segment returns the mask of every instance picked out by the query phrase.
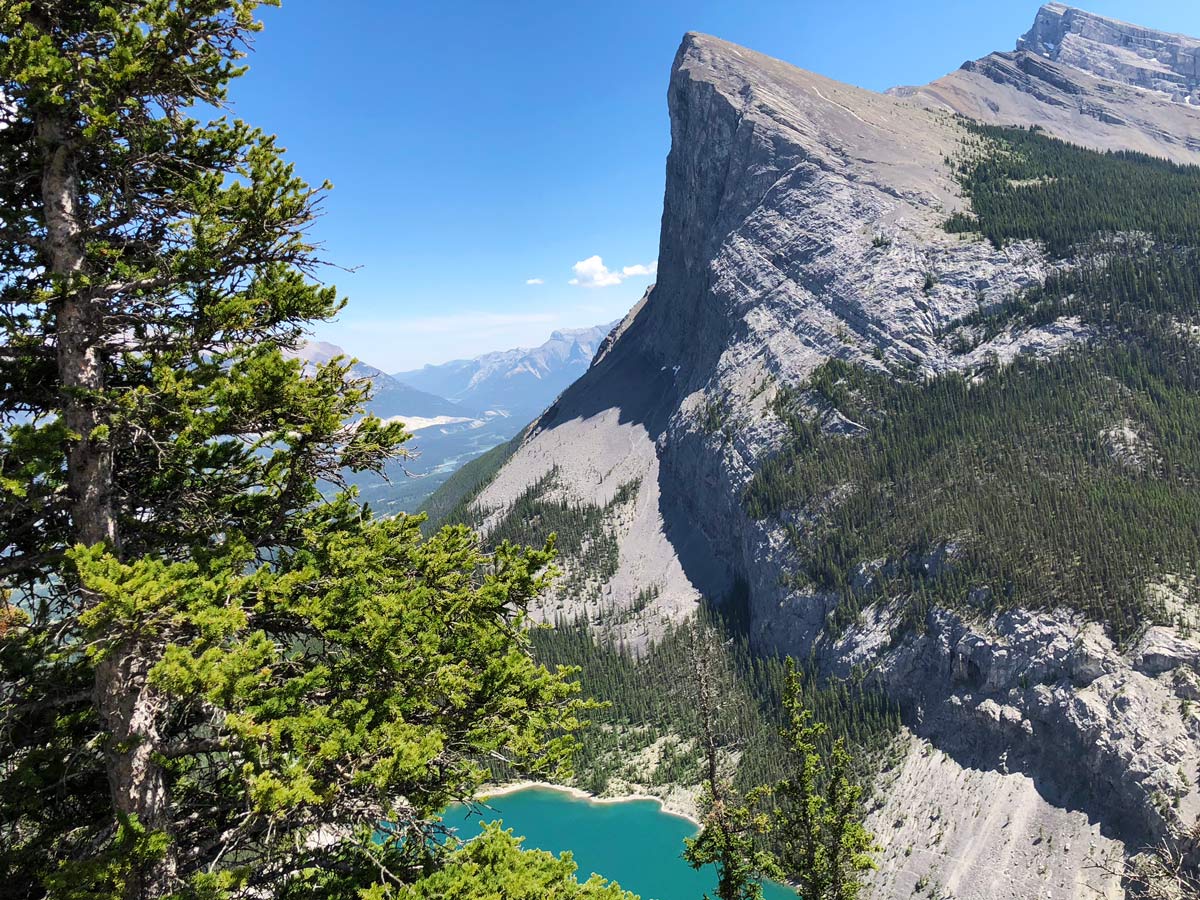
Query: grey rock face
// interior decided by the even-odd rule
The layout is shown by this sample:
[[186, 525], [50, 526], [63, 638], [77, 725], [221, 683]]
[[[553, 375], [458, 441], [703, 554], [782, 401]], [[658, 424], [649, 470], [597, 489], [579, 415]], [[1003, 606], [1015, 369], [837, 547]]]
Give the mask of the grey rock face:
[[1018, 42], [1017, 49], [1031, 52], [1109, 80], [1166, 94], [1177, 102], [1198, 104], [1197, 88], [1200, 84], [1200, 41], [1183, 35], [1176, 35], [1128, 24], [1056, 3], [1051, 3], [1041, 8], [1031, 29]]
[[1080, 688], [1088, 686], [1101, 677], [1115, 671], [1117, 666], [1111, 652], [1111, 648], [1100, 628], [1093, 624], [1080, 632], [1068, 657], [1068, 674], [1073, 685]]
[[1200, 149], [1199, 40], [1134, 26], [1058, 4], [1042, 7], [1031, 30], [1021, 38], [1015, 51], [993, 53], [923, 87], [894, 88], [889, 92], [929, 107], [959, 113], [982, 122], [1042, 126], [1063, 139], [1104, 150], [1131, 149], [1187, 163], [1194, 162]]
[[1139, 645], [1135, 660], [1135, 666], [1138, 671], [1151, 675], [1157, 675], [1185, 667], [1196, 669], [1200, 666], [1200, 646], [1193, 641], [1185, 640], [1174, 633], [1172, 629], [1157, 626], [1148, 629]]
[[[1089, 856], [1175, 833], [1200, 812], [1194, 774], [1200, 761], [1200, 720], [1189, 707], [1198, 647], [1169, 630], [1151, 631], [1133, 648], [1115, 648], [1102, 630], [1065, 611], [1015, 611], [985, 617], [989, 585], [973, 585], [974, 614], [932, 608], [921, 632], [897, 641], [896, 611], [886, 599], [865, 610], [858, 623], [833, 640], [823, 626], [835, 598], [796, 587], [786, 576], [794, 562], [784, 527], [748, 517], [740, 500], [756, 466], [779, 447], [785, 430], [770, 408], [781, 384], [795, 384], [832, 356], [880, 369], [884, 361], [936, 372], [969, 368], [992, 354], [1004, 362], [1019, 353], [1055, 354], [1088, 335], [1078, 321], [1003, 333], [963, 357], [951, 353], [941, 332], [948, 323], [1043, 278], [1049, 264], [1038, 245], [1021, 244], [997, 251], [988, 243], [949, 236], [939, 226], [963, 201], [944, 161], [964, 134], [952, 113], [984, 108], [987, 121], [1037, 122], [1058, 136], [1098, 146], [1141, 148], [1200, 163], [1200, 113], [1159, 94], [1096, 76], [1030, 51], [997, 56], [928, 87], [888, 97], [843, 85], [716, 39], [687, 35], [676, 58], [668, 94], [672, 131], [660, 245], [659, 282], [607, 339], [589, 372], [562, 395], [479, 499], [484, 508], [501, 508], [554, 465], [566, 497], [602, 503], [633, 476], [641, 479], [641, 493], [621, 526], [619, 572], [606, 587], [607, 609], [577, 609], [614, 639], [640, 646], [692, 613], [703, 596], [720, 600], [740, 581], [749, 589], [752, 641], [762, 651], [815, 656], [827, 673], [845, 675], [858, 666], [909, 710], [913, 744], [871, 821], [888, 850], [876, 880], [876, 897], [909, 897], [917, 883], [942, 882], [959, 899], [1120, 896], [1120, 885], [1088, 866]], [[955, 566], [951, 544], [917, 562], [936, 570]], [[851, 572], [856, 587], [868, 592], [885, 562]], [[655, 603], [636, 609], [637, 591], [658, 587]], [[571, 610], [571, 599], [559, 597], [547, 616]]]

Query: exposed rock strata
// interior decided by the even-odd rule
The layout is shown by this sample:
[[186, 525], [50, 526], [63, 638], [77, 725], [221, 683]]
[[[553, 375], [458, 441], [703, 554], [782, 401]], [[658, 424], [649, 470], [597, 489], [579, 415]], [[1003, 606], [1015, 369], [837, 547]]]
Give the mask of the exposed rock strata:
[[1182, 162], [1195, 162], [1200, 148], [1199, 40], [1143, 28], [1052, 3], [1039, 11], [1033, 27], [1018, 43], [1016, 51], [989, 54], [926, 86], [897, 88], [889, 92], [931, 107], [959, 113], [980, 121], [1000, 124], [1039, 125], [1066, 140], [1101, 149], [1134, 149]]
[[1182, 35], [1170, 34], [1118, 21], [1051, 2], [1040, 10], [1030, 31], [1019, 40], [1017, 49], [1031, 52], [1109, 80], [1166, 94], [1174, 101], [1195, 104], [1200, 101], [1196, 93], [1200, 82], [1200, 40]]

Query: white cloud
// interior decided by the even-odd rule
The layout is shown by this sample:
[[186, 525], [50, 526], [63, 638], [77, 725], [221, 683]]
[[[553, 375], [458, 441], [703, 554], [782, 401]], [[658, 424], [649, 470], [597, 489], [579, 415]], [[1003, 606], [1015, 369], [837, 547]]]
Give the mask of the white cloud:
[[618, 271], [609, 270], [599, 255], [595, 255], [577, 262], [572, 266], [576, 277], [570, 280], [569, 284], [591, 288], [609, 287], [620, 284], [629, 277], [652, 276], [656, 273], [657, 262], [627, 266]]
[[525, 285], [542, 285], [545, 283], [543, 278], [534, 277], [536, 278], [530, 278], [525, 281]]
[[657, 270], [657, 260], [647, 265], [640, 264], [632, 266], [627, 266], [622, 269], [622, 273], [624, 277], [648, 276], [652, 277], [656, 276]]
[[624, 279], [620, 273], [611, 272], [603, 262], [602, 258], [598, 254], [586, 259], [576, 262], [573, 267], [576, 277], [570, 280], [569, 284], [593, 288], [610, 286], [618, 284]]

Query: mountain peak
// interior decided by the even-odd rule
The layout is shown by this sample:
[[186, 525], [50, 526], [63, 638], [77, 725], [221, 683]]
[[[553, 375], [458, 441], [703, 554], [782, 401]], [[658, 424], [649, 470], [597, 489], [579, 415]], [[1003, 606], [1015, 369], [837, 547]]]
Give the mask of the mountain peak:
[[284, 355], [300, 359], [304, 362], [313, 365], [326, 363], [337, 357], [347, 355], [340, 346], [325, 341], [304, 341], [296, 351], [288, 352]]
[[1200, 106], [1200, 39], [1130, 24], [1058, 3], [1048, 3], [1039, 10], [1032, 28], [1017, 42], [1017, 49], [1061, 63], [1105, 79], [1166, 94], [1176, 101]]
[[[938, 747], [936, 772], [922, 748], [870, 820], [885, 844], [919, 849], [884, 855], [873, 891], [882, 898], [910, 897], [936, 877], [954, 895], [983, 900], [1039, 895], [1068, 900], [1087, 888], [1118, 897], [1123, 886], [1094, 878], [1096, 856], [1118, 860], [1192, 818], [1200, 803], [1194, 784], [1178, 790], [1180, 813], [1159, 802], [1179, 754], [1200, 755], [1176, 714], [1174, 684], [1143, 660], [1193, 652], [1115, 648], [1098, 622], [1084, 626], [1053, 597], [1038, 538], [1025, 549], [1039, 585], [1028, 610], [1005, 609], [991, 591], [965, 591], [965, 579], [986, 577], [965, 558], [994, 537], [971, 527], [972, 515], [941, 519], [950, 537], [939, 543], [918, 527], [883, 551], [867, 550], [858, 521], [909, 529], [893, 500], [921, 509], [954, 491], [950, 465], [908, 451], [926, 480], [880, 471], [870, 441], [922, 443], [929, 419], [911, 415], [910, 397], [968, 408], [957, 392], [968, 380], [985, 392], [1022, 383], [1036, 397], [1050, 367], [1010, 365], [1015, 358], [1088, 360], [1118, 347], [1077, 316], [1012, 324], [954, 344], [949, 338], [982, 310], [1000, 311], [1065, 268], [1032, 238], [1003, 245], [946, 234], [946, 216], [966, 206], [951, 161], [978, 142], [953, 112], [981, 121], [1024, 126], [1101, 149], [1135, 149], [1200, 162], [1200, 108], [1136, 85], [1141, 72], [1172, 73], [1190, 44], [1185, 40], [1048, 6], [1019, 51], [993, 54], [929, 85], [889, 97], [832, 81], [716, 38], [688, 33], [675, 59], [668, 94], [671, 127], [656, 284], [605, 342], [595, 363], [527, 431], [498, 470], [491, 459], [459, 480], [484, 485], [470, 502], [495, 537], [498, 522], [531, 524], [541, 503], [597, 510], [596, 540], [560, 558], [571, 584], [533, 611], [541, 620], [576, 619], [607, 641], [641, 651], [705, 605], [735, 595], [755, 651], [811, 659], [838, 678], [870, 660], [870, 683], [903, 708], [921, 710], [918, 738]], [[844, 398], [878, 384], [863, 425], [842, 414], [814, 372], [829, 365]], [[923, 601], [915, 628], [907, 623], [908, 568], [934, 583], [945, 572], [947, 605]], [[1053, 444], [1077, 427], [1081, 448], [1094, 441], [1098, 426], [1072, 413], [1037, 422]], [[827, 580], [827, 534], [849, 549], [834, 588]], [[962, 452], [962, 485], [977, 486], [982, 456], [974, 442]], [[911, 812], [943, 806], [951, 812], [935, 836]], [[1040, 500], [1000, 482], [994, 497], [1027, 495], [1030, 521]], [[1032, 421], [1016, 407], [988, 424], [1008, 434], [1007, 417]], [[1103, 388], [1141, 393], [1105, 371]], [[1137, 702], [1111, 703], [1088, 703], [1129, 690]], [[1057, 673], [1029, 689], [1022, 671]], [[853, 598], [843, 623], [831, 628], [842, 597]], [[1032, 444], [1043, 477], [1062, 481]], [[787, 499], [770, 510], [756, 498], [777, 493]], [[600, 539], [607, 554], [603, 570], [593, 562]], [[850, 473], [849, 459], [862, 460], [863, 478]], [[1014, 478], [1024, 481], [1034, 469], [1014, 465]], [[986, 824], [971, 816], [990, 803]], [[1147, 571], [1133, 553], [1130, 573]]]

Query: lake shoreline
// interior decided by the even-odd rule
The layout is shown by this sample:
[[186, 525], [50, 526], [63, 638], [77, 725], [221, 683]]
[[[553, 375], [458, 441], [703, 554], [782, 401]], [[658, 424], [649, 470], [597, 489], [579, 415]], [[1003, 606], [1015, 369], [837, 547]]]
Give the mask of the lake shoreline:
[[599, 796], [575, 787], [541, 781], [523, 780], [488, 787], [477, 793], [475, 798], [477, 802], [485, 803], [490, 799], [532, 789], [550, 790], [567, 794], [573, 798], [600, 805], [641, 801], [651, 801], [657, 804], [663, 813], [686, 820], [698, 829], [702, 826], [697, 817], [670, 804], [661, 797], [646, 793], [632, 793], [609, 797]]
[[[489, 801], [498, 801], [494, 812], [504, 816], [504, 825], [532, 842], [528, 846], [554, 853], [569, 851], [576, 854], [581, 873], [596, 872], [645, 897], [662, 896], [675, 899], [698, 896], [704, 890], [713, 893], [708, 885], [697, 885], [695, 893], [680, 893], [674, 889], [680, 883], [673, 880], [659, 893], [642, 888], [639, 883], [646, 868], [636, 868], [633, 874], [613, 870], [608, 844], [604, 843], [605, 855], [597, 859], [595, 835], [585, 828], [574, 835], [580, 843], [577, 847], [556, 827], [534, 834], [546, 824], [540, 815], [531, 815], [530, 810], [561, 809], [579, 800], [589, 807], [627, 805], [634, 801], [653, 801], [653, 811], [631, 807], [625, 812], [622, 821], [636, 821], [646, 826], [646, 816], [669, 816], [686, 824], [650, 823], [645, 840], [668, 833], [673, 835], [668, 846], [657, 850], [652, 861], [643, 860], [636, 865], [654, 869], [664, 862], [668, 867], [681, 866], [680, 873], [671, 878], [704, 878], [682, 860], [683, 842], [701, 827], [694, 816], [673, 809], [660, 797], [636, 789], [617, 796], [598, 796], [577, 787], [536, 780], [518, 780], [488, 786], [478, 791], [471, 803], [465, 804], [466, 822], [487, 820], [486, 814], [477, 819], [480, 807], [488, 808]], [[789, 881], [764, 881], [763, 886], [767, 900], [796, 900], [798, 885]], [[567, 814], [568, 829], [574, 827], [583, 810]], [[510, 807], [500, 801], [503, 797], [525, 794]], [[618, 842], [631, 832], [618, 830], [619, 838], [609, 834], [607, 838]], [[611, 816], [601, 816], [600, 821], [612, 821]]]

